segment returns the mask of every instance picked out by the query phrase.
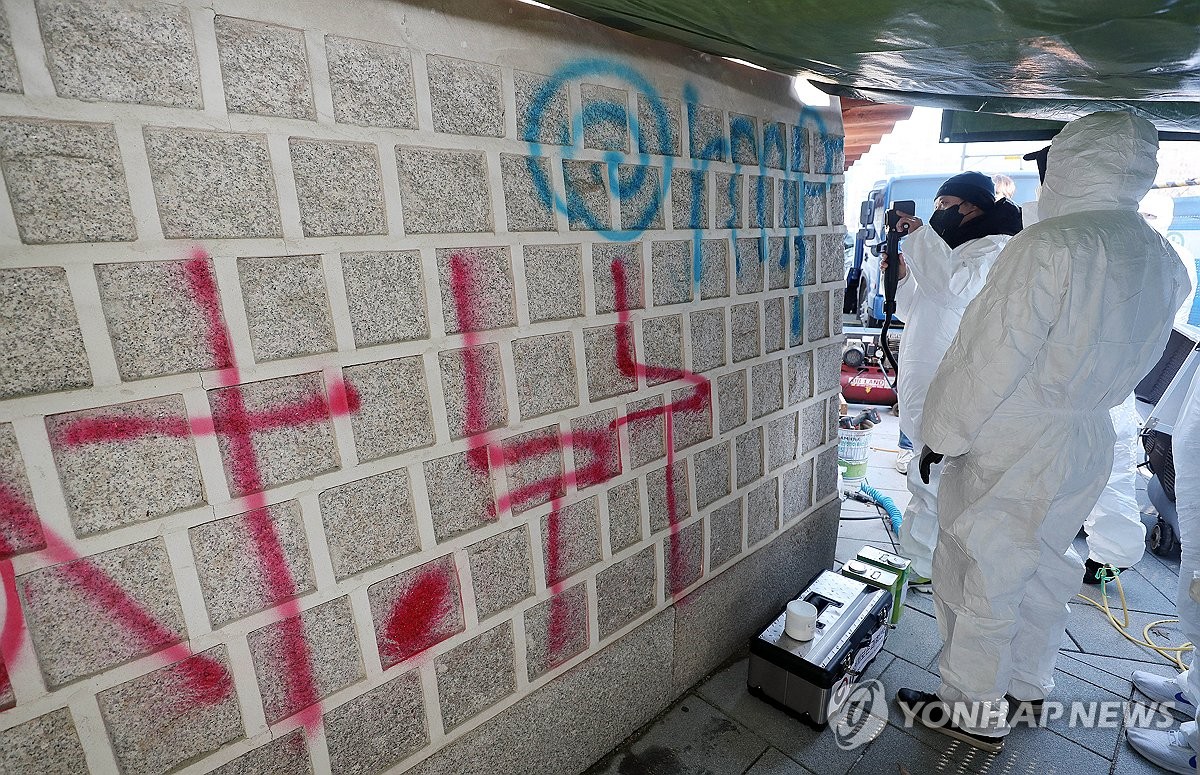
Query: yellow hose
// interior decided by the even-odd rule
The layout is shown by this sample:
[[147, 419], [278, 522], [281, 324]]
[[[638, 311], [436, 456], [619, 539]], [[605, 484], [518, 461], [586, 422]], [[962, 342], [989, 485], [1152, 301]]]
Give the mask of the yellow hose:
[[[1081, 593], [1077, 597], [1102, 611], [1115, 629], [1124, 637], [1131, 642], [1154, 651], [1181, 671], [1187, 669], [1181, 658], [1182, 654], [1193, 650], [1193, 645], [1189, 642], [1176, 646], [1159, 645], [1151, 640], [1150, 629], [1157, 625], [1175, 623], [1179, 619], [1162, 619], [1148, 623], [1143, 630], [1143, 639], [1140, 640], [1126, 632], [1129, 625], [1129, 613], [1118, 571], [1109, 564], [1102, 568], [1100, 576], [1101, 598], [1099, 602]], [[1123, 615], [1123, 622], [1118, 621], [1109, 607], [1107, 587], [1109, 582], [1115, 583], [1120, 597]]]

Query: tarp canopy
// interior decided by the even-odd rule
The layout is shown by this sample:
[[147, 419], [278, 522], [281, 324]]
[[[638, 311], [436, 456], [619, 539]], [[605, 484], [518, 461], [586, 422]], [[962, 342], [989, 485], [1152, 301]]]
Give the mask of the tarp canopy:
[[[1064, 121], [1030, 118], [1022, 118], [999, 114], [949, 110], [943, 110], [941, 114], [940, 143], [1032, 141], [1050, 141], [1065, 125]], [[1200, 132], [1188, 133], [1160, 130], [1159, 140], [1192, 141], [1200, 140]], [[843, 98], [843, 113], [848, 98]]]
[[1165, 132], [1200, 132], [1200, 0], [944, 0], [921, 3], [872, 0], [540, 0], [550, 6], [637, 34], [674, 41], [713, 54], [741, 59], [777, 71], [806, 76], [828, 93], [866, 100], [1064, 121], [1101, 109], [1128, 109], [1146, 117]]

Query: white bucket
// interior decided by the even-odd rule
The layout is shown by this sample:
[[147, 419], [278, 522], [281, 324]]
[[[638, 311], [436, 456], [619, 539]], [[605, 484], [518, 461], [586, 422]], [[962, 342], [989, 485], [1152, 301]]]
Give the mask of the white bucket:
[[866, 478], [872, 428], [860, 430], [839, 428], [838, 465], [843, 481], [845, 489], [857, 489]]

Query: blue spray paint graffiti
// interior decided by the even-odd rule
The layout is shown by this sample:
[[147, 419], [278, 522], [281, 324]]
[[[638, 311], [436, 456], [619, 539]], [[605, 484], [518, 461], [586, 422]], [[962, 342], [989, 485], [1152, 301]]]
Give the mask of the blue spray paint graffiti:
[[[816, 272], [812, 266], [813, 256], [809, 256], [804, 244], [805, 212], [809, 196], [822, 188], [828, 192], [834, 176], [839, 170], [834, 169], [836, 160], [841, 157], [844, 140], [839, 137], [831, 137], [824, 120], [820, 113], [806, 105], [801, 109], [793, 133], [790, 164], [785, 179], [790, 182], [795, 181], [798, 195], [794, 217], [796, 224], [795, 233], [790, 229], [786, 229], [785, 246], [791, 245], [796, 256], [796, 262], [793, 277], [793, 287], [799, 289], [805, 282], [809, 271]], [[809, 124], [814, 126], [823, 150], [824, 169], [815, 172], [825, 174], [825, 184], [814, 184], [804, 180], [804, 167], [809, 148], [807, 142]], [[802, 338], [803, 314], [802, 296], [793, 297], [792, 313], [790, 324], [792, 341], [798, 341]]]
[[794, 287], [798, 288], [805, 283], [809, 257], [807, 249], [803, 239], [803, 222], [799, 228], [800, 235], [795, 238], [795, 247], [796, 263], [794, 273]]
[[[566, 64], [550, 77], [532, 100], [525, 118], [529, 128], [526, 137], [540, 137], [540, 126], [548, 106], [566, 83], [588, 77], [609, 77], [623, 81], [645, 96], [657, 130], [657, 148], [670, 147], [670, 122], [667, 110], [657, 91], [641, 73], [626, 64], [600, 59], [580, 59]], [[528, 169], [543, 204], [564, 214], [611, 241], [629, 241], [638, 239], [650, 223], [654, 222], [667, 195], [673, 158], [666, 155], [663, 164], [663, 172], [656, 191], [641, 213], [624, 229], [609, 228], [591, 209], [579, 194], [569, 186], [565, 199], [556, 194], [543, 170], [535, 163], [529, 163]], [[627, 119], [639, 150], [647, 145], [640, 140], [642, 131], [636, 118], [628, 115], [625, 107], [609, 101], [598, 101], [589, 105], [589, 110], [572, 118], [573, 137], [583, 138], [585, 125], [594, 127], [607, 122], [623, 124]], [[623, 180], [618, 169], [624, 155], [616, 150], [605, 153], [609, 185], [621, 198], [632, 199], [651, 178], [645, 170], [650, 161], [649, 154], [638, 151], [638, 166], [644, 169], [631, 173], [627, 180]], [[527, 142], [530, 156], [542, 156], [542, 144], [531, 138]], [[563, 159], [573, 159], [578, 146], [573, 145], [562, 148]]]
[[802, 306], [803, 296], [801, 295], [791, 296], [790, 334], [789, 339], [789, 346], [796, 346], [802, 342], [801, 330], [803, 317]]
[[730, 121], [730, 146], [732, 157], [735, 163], [744, 163], [740, 159], [748, 157], [758, 162], [758, 157], [756, 131], [752, 120], [744, 116], [734, 116]]
[[[698, 295], [703, 271], [702, 241], [704, 224], [701, 223], [703, 204], [699, 196], [704, 195], [703, 183], [708, 180], [708, 173], [711, 160], [723, 161], [730, 152], [729, 140], [720, 136], [711, 138], [697, 151], [693, 144], [696, 139], [696, 118], [699, 101], [699, 94], [691, 83], [685, 84], [682, 95], [686, 105], [689, 125], [689, 147], [692, 157], [692, 181], [690, 219], [693, 231], [693, 283], [694, 289]], [[730, 204], [735, 204], [730, 193]], [[723, 228], [733, 228], [731, 223]], [[735, 182], [731, 177], [730, 186]]]
[[699, 296], [701, 278], [703, 270], [702, 261], [702, 233], [706, 225], [703, 221], [703, 204], [702, 197], [707, 196], [704, 185], [706, 178], [706, 172], [694, 169], [689, 171], [690, 177], [690, 193], [691, 197], [689, 219], [689, 224], [693, 231], [692, 281], [696, 295]]
[[[646, 148], [665, 149], [673, 147], [668, 111], [656, 89], [636, 69], [619, 62], [596, 58], [568, 62], [546, 81], [531, 102], [523, 122], [530, 155], [528, 170], [544, 206], [566, 214], [574, 227], [587, 228], [614, 242], [634, 241], [657, 222], [669, 192], [674, 158], [664, 154], [661, 179], [656, 175]], [[703, 199], [711, 161], [733, 161], [733, 171], [723, 192], [717, 192], [728, 203], [730, 215], [715, 227], [729, 229], [736, 271], [741, 271], [741, 257], [737, 249], [743, 160], [756, 160], [758, 168], [753, 191], [754, 208], [748, 215], [760, 234], [758, 260], [765, 265], [770, 252], [768, 230], [776, 226], [772, 218], [774, 177], [769, 174], [767, 166], [783, 167], [780, 224], [784, 232], [777, 265], [782, 273], [795, 261], [791, 285], [798, 289], [812, 278], [814, 258], [804, 246], [805, 211], [810, 202], [825, 200], [843, 150], [843, 139], [830, 136], [821, 113], [807, 106], [801, 108], [793, 132], [789, 156], [783, 123], [764, 123], [761, 154], [754, 120], [744, 116], [731, 117], [728, 137], [713, 134], [714, 110], [702, 108], [696, 87], [687, 83], [681, 91], [688, 118], [690, 163], [688, 227], [693, 231], [693, 284], [698, 290], [703, 272]], [[570, 178], [565, 196], [555, 194], [544, 168], [532, 160], [542, 156], [541, 131], [548, 111], [561, 107], [566, 83], [596, 76], [621, 80], [644, 96], [655, 137], [642, 138], [643, 129], [627, 106], [610, 100], [591, 101], [571, 120], [569, 133], [562, 127], [555, 134], [575, 138], [575, 143], [561, 147], [564, 162], [573, 160], [586, 135], [603, 135], [603, 127], [630, 128], [638, 149], [636, 161], [615, 148], [605, 151], [603, 162], [588, 162], [580, 178]], [[611, 228], [589, 205], [574, 182], [591, 186], [607, 185], [622, 203], [622, 228]], [[793, 297], [790, 325], [793, 340], [798, 340], [804, 322], [800, 296]], [[812, 138], [821, 143], [820, 168], [806, 174]], [[647, 199], [633, 218], [627, 218], [625, 205], [638, 198]], [[806, 175], [825, 175], [825, 183], [806, 180]], [[643, 189], [654, 188], [649, 197]]]
[[[797, 259], [791, 283], [797, 289], [804, 284], [811, 260], [803, 246], [805, 199], [822, 185], [804, 181], [809, 146], [807, 142], [809, 126], [814, 126], [824, 150], [825, 190], [836, 172], [833, 166], [842, 149], [842, 138], [830, 137], [822, 115], [808, 106], [801, 109], [794, 131], [790, 164], [786, 151], [786, 134], [781, 123], [769, 123], [764, 126], [762, 154], [758, 154], [753, 121], [743, 116], [734, 116], [730, 121], [730, 136], [727, 142], [714, 138], [698, 151], [694, 145], [699, 108], [697, 90], [689, 83], [682, 91], [687, 107], [694, 170], [707, 174], [710, 159], [724, 160], [726, 152], [730, 154], [734, 170], [720, 196], [724, 196], [730, 215], [715, 227], [730, 229], [730, 247], [734, 257], [735, 272], [741, 272], [741, 257], [736, 248], [741, 195], [740, 181], [745, 178], [741, 159], [757, 158], [758, 166], [753, 198], [755, 205], [751, 223], [759, 229], [759, 262], [767, 263], [770, 243], [767, 233], [772, 224], [767, 188], [774, 183], [767, 169], [772, 160], [783, 169], [780, 226], [785, 232], [778, 258], [779, 271], [786, 272], [795, 254]], [[693, 281], [698, 288], [702, 272], [701, 230], [694, 228]], [[793, 338], [798, 337], [802, 324], [802, 305], [794, 304], [792, 319]], [[693, 212], [699, 205], [696, 194], [699, 183], [693, 181]]]
[[[736, 214], [741, 196], [737, 184], [744, 179], [742, 171], [742, 164], [739, 160], [740, 155], [734, 150], [736, 142], [739, 148], [745, 147], [745, 137], [747, 133], [753, 134], [753, 130], [749, 126], [749, 122], [742, 117], [734, 117], [730, 124], [730, 138], [734, 173], [729, 182], [728, 198], [732, 213]], [[734, 267], [735, 277], [739, 276], [743, 270], [740, 251], [737, 250], [738, 237], [736, 228], [731, 221], [727, 228], [731, 228], [731, 248], [734, 258]], [[761, 263], [761, 240], [759, 258]]]
[[[584, 132], [584, 143], [589, 147], [610, 151], [619, 151], [625, 149], [625, 135], [628, 119], [627, 106], [606, 100], [598, 100], [586, 103], [582, 108], [581, 121]], [[619, 134], [620, 140], [605, 140], [594, 145], [588, 143], [589, 138], [604, 138], [605, 125], [609, 125]]]
[[770, 224], [767, 199], [767, 189], [770, 179], [766, 174], [765, 161], [758, 154], [755, 123], [745, 116], [733, 116], [730, 121], [730, 138], [735, 174], [742, 174], [743, 159], [752, 159], [750, 163], [757, 164], [759, 174], [754, 178], [753, 198], [754, 205], [750, 225], [759, 227], [759, 252], [758, 259], [760, 266], [765, 264], [767, 253], [767, 229]]
[[764, 127], [763, 156], [764, 165], [770, 165], [772, 159], [778, 159], [780, 167], [784, 166], [785, 154], [785, 142], [781, 132], [782, 123], [769, 123]]

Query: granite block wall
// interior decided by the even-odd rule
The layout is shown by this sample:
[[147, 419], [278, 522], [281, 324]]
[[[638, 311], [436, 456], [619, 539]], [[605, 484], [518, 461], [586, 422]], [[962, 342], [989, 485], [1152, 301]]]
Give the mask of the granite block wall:
[[448, 0], [433, 8], [392, 0], [353, 3], [157, 0], [9, 0], [0, 5], [0, 468], [0, 771], [130, 773], [580, 772], [715, 666], [834, 553], [843, 156], [838, 108], [812, 109], [794, 100], [788, 78], [507, 0]]

